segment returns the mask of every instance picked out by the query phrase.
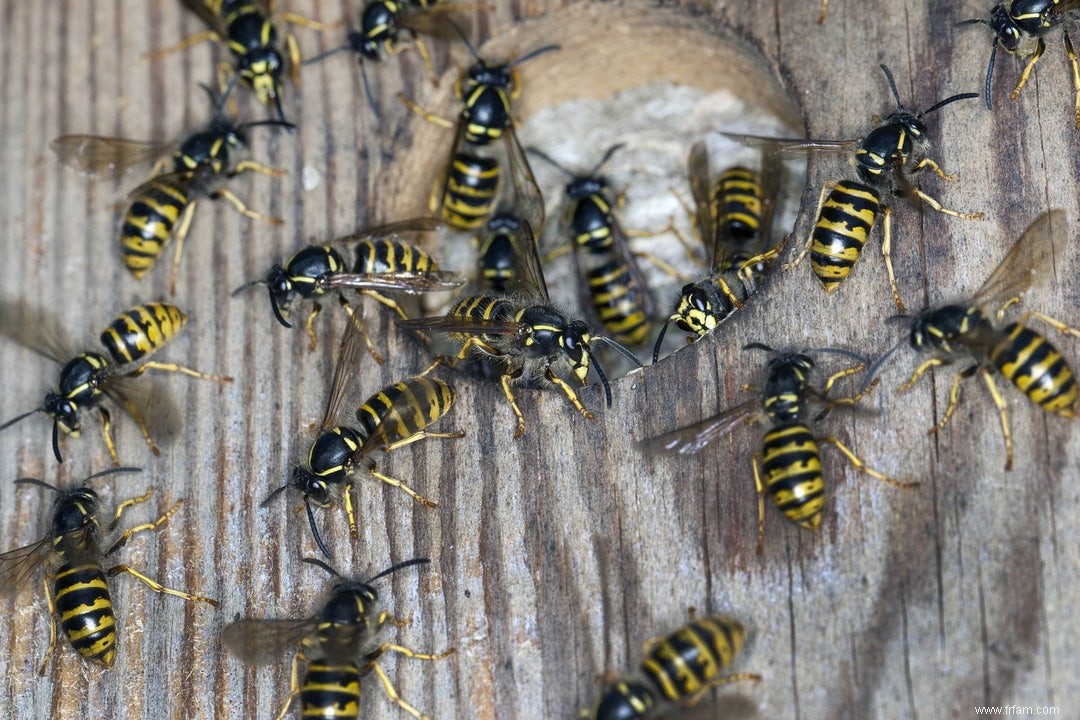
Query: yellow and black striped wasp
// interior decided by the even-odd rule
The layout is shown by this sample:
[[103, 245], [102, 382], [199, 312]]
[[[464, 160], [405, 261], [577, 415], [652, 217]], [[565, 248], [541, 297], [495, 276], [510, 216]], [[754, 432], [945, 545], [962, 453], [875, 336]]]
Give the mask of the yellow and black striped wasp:
[[[204, 84], [203, 88], [210, 95], [214, 113], [210, 126], [183, 139], [161, 142], [151, 142], [91, 135], [64, 135], [52, 141], [51, 147], [61, 163], [88, 173], [108, 172], [118, 174], [140, 164], [156, 160], [150, 179], [129, 193], [128, 206], [121, 225], [120, 240], [124, 265], [139, 280], [152, 269], [167, 243], [174, 240], [176, 245], [170, 288], [174, 292], [181, 255], [197, 201], [202, 198], [216, 199], [223, 198], [246, 217], [280, 225], [284, 221], [251, 210], [225, 186], [228, 181], [244, 172], [254, 172], [278, 178], [285, 172], [245, 159], [231, 164], [229, 155], [247, 148], [247, 130], [260, 126], [294, 127], [277, 120], [265, 120], [239, 124], [223, 112], [228, 89], [217, 99]], [[170, 154], [173, 161], [172, 171], [162, 174]]]
[[[1054, 210], [1039, 218], [1022, 234], [986, 281], [970, 299], [956, 303], [927, 308], [911, 318], [908, 341], [915, 350], [932, 352], [933, 356], [921, 363], [899, 391], [909, 391], [930, 368], [951, 364], [959, 355], [968, 354], [974, 358], [975, 364], [956, 374], [951, 387], [948, 405], [941, 419], [929, 432], [939, 432], [948, 422], [959, 403], [960, 381], [977, 374], [981, 376], [998, 410], [1006, 449], [1006, 471], [1012, 468], [1013, 448], [1005, 400], [998, 390], [992, 376], [995, 369], [1031, 400], [1047, 412], [1074, 420], [1080, 408], [1080, 392], [1073, 372], [1057, 349], [1042, 335], [1028, 327], [1029, 320], [1036, 317], [1063, 333], [1080, 335], [1080, 331], [1040, 312], [1028, 311], [1020, 321], [999, 325], [1006, 309], [1019, 301], [1035, 282], [1048, 276], [1053, 254], [1052, 236], [1065, 230], [1065, 212]], [[899, 344], [874, 363], [871, 373], [875, 373], [885, 359], [897, 348]]]
[[572, 172], [538, 149], [530, 148], [529, 152], [542, 159], [570, 178], [564, 189], [568, 200], [564, 224], [570, 236], [582, 305], [589, 308], [593, 318], [601, 324], [608, 336], [620, 343], [629, 346], [639, 346], [646, 342], [652, 331], [656, 308], [654, 299], [626, 235], [614, 214], [608, 180], [598, 172], [623, 145], [617, 144], [608, 149], [593, 169], [585, 174]]
[[[219, 83], [223, 87], [231, 81], [225, 74], [237, 77], [252, 89], [258, 100], [265, 105], [273, 105], [281, 122], [286, 122], [281, 100], [282, 88], [282, 76], [286, 68], [286, 60], [279, 46], [279, 34], [273, 23], [274, 0], [181, 0], [183, 5], [202, 19], [208, 29], [185, 39], [175, 46], [152, 53], [151, 57], [155, 59], [208, 40], [223, 43], [233, 55], [234, 63], [231, 67], [223, 63], [219, 73]], [[294, 82], [298, 83], [300, 52], [295, 37], [289, 33], [283, 36]], [[282, 17], [286, 22], [320, 31], [327, 30], [328, 26], [294, 13], [283, 13]]]
[[81, 433], [80, 415], [83, 410], [98, 407], [103, 423], [103, 437], [113, 463], [118, 465], [119, 461], [112, 435], [110, 413], [100, 404], [107, 396], [135, 419], [151, 452], [155, 455], [161, 454], [153, 439], [149, 422], [158, 430], [170, 435], [173, 429], [167, 427], [169, 412], [144, 414], [140, 408], [147, 406], [147, 395], [132, 383], [137, 377], [150, 370], [183, 374], [200, 379], [231, 383], [232, 377], [204, 373], [180, 365], [149, 360], [149, 356], [164, 347], [179, 333], [188, 317], [176, 306], [158, 301], [135, 306], [117, 317], [100, 335], [100, 340], [108, 352], [108, 356], [96, 351], [75, 352], [54, 318], [43, 309], [38, 312], [39, 317], [24, 317], [19, 321], [19, 310], [13, 305], [0, 306], [0, 334], [5, 335], [62, 366], [55, 389], [47, 391], [42, 405], [3, 424], [1, 431], [36, 413], [45, 413], [53, 419], [52, 448], [58, 462], [64, 462], [59, 447], [59, 432], [78, 438]]
[[400, 480], [377, 471], [375, 462], [370, 456], [377, 450], [387, 453], [426, 438], [462, 438], [464, 431], [434, 432], [427, 429], [449, 411], [455, 398], [453, 389], [445, 381], [428, 375], [438, 362], [420, 374], [383, 388], [357, 407], [354, 414], [356, 424], [335, 425], [359, 366], [363, 334], [359, 319], [354, 311], [343, 337], [329, 397], [318, 435], [308, 451], [306, 466], [296, 465], [289, 481], [272, 492], [261, 504], [264, 508], [278, 495], [291, 488], [301, 493], [313, 537], [320, 551], [327, 557], [331, 556], [318, 530], [311, 506], [329, 507], [332, 503], [335, 486], [342, 486], [341, 493], [352, 537], [359, 537], [351, 497], [353, 478], [367, 459], [369, 476], [402, 490], [426, 507], [435, 507], [437, 503], [420, 494]]
[[[39, 541], [0, 555], [0, 594], [14, 593], [22, 588], [39, 567], [46, 566], [48, 571], [44, 586], [50, 617], [50, 643], [38, 674], [43, 674], [55, 645], [55, 631], [57, 620], [73, 649], [83, 657], [109, 669], [114, 663], [118, 634], [108, 582], [108, 578], [123, 573], [129, 574], [156, 592], [217, 606], [215, 600], [166, 587], [125, 564], [118, 564], [106, 570], [101, 561], [124, 546], [135, 534], [160, 527], [178, 508], [180, 503], [175, 504], [154, 522], [138, 525], [125, 531], [103, 552], [101, 546], [101, 528], [98, 515], [98, 495], [88, 484], [95, 479], [115, 474], [140, 472], [141, 468], [117, 467], [89, 475], [78, 488], [64, 491], [37, 478], [20, 478], [14, 483], [42, 487], [55, 493], [50, 532]], [[126, 508], [149, 500], [152, 490], [143, 495], [126, 500], [118, 505], [106, 531], [113, 532]]]
[[802, 156], [813, 153], [849, 153], [853, 159], [858, 180], [844, 179], [825, 183], [819, 199], [815, 224], [802, 252], [786, 269], [796, 265], [810, 252], [811, 268], [826, 292], [833, 292], [850, 273], [879, 215], [884, 215], [882, 249], [891, 290], [899, 312], [906, 312], [897, 286], [891, 260], [891, 211], [889, 196], [918, 199], [939, 213], [969, 220], [982, 218], [983, 213], [963, 213], [946, 208], [911, 181], [911, 175], [928, 169], [944, 180], [955, 180], [957, 176], [946, 174], [928, 154], [929, 146], [928, 128], [924, 122], [926, 116], [956, 101], [978, 97], [978, 93], [964, 93], [951, 96], [922, 111], [912, 112], [902, 105], [893, 75], [885, 65], [881, 66], [898, 107], [863, 137], [848, 140], [828, 141], [797, 139], [788, 140], [722, 133], [728, 137], [752, 145], [763, 146], [768, 153], [786, 157]]
[[[223, 630], [222, 641], [225, 648], [240, 660], [254, 665], [272, 662], [291, 649], [298, 648], [293, 657], [289, 697], [275, 720], [282, 720], [295, 699], [299, 699], [301, 716], [358, 720], [360, 715], [361, 679], [372, 672], [378, 677], [388, 698], [402, 709], [417, 718], [427, 717], [400, 697], [378, 660], [388, 651], [412, 659], [434, 661], [446, 658], [455, 652], [454, 648], [435, 654], [420, 653], [395, 643], [379, 641], [378, 636], [387, 623], [399, 626], [406, 624], [396, 620], [384, 609], [380, 609], [378, 593], [371, 583], [405, 568], [430, 563], [425, 557], [398, 563], [364, 581], [348, 580], [320, 560], [303, 557], [302, 562], [321, 567], [337, 579], [320, 611], [312, 617], [292, 619], [245, 619], [230, 623]], [[307, 665], [302, 679], [299, 670], [301, 663]]]
[[[559, 45], [545, 45], [509, 62], [494, 64], [482, 59], [462, 29], [451, 20], [447, 20], [456, 30], [476, 61], [455, 84], [455, 95], [464, 105], [456, 122], [434, 115], [403, 95], [398, 97], [406, 106], [428, 121], [445, 128], [455, 128], [455, 136], [444, 171], [442, 191], [432, 193], [430, 207], [433, 213], [438, 210], [441, 218], [453, 227], [464, 230], [477, 229], [484, 221], [483, 208], [492, 209], [500, 172], [498, 160], [487, 154], [487, 147], [502, 140], [505, 158], [503, 164], [512, 175], [518, 175], [524, 167], [531, 176], [526, 155], [516, 135], [510, 102], [521, 92], [517, 66], [544, 53], [561, 49]], [[533, 224], [532, 231], [539, 232], [542, 227]]]
[[959, 24], [984, 24], [993, 31], [992, 49], [986, 73], [984, 94], [987, 110], [992, 109], [992, 81], [997, 51], [999, 47], [1008, 54], [1019, 56], [1026, 64], [1017, 83], [1009, 97], [1012, 102], [1017, 100], [1035, 65], [1045, 51], [1045, 43], [1042, 37], [1061, 25], [1067, 55], [1071, 65], [1075, 92], [1074, 110], [1076, 127], [1080, 130], [1080, 66], [1067, 27], [1068, 23], [1080, 18], [1080, 0], [1012, 0], [1008, 3], [997, 3], [990, 11], [988, 17], [968, 20]]
[[746, 638], [746, 630], [740, 622], [724, 615], [712, 615], [691, 620], [668, 636], [651, 639], [645, 643], [645, 657], [640, 665], [640, 677], [619, 677], [605, 680], [599, 695], [590, 708], [579, 713], [582, 720], [635, 720], [646, 717], [663, 701], [685, 708], [693, 707], [709, 692], [718, 687], [739, 681], [761, 681], [760, 675], [746, 672], [722, 675], [733, 663], [742, 649]]
[[[453, 290], [464, 283], [464, 278], [454, 273], [440, 270], [437, 260], [412, 241], [436, 230], [442, 224], [436, 218], [416, 218], [372, 228], [319, 245], [313, 245], [299, 251], [284, 263], [274, 264], [265, 279], [250, 282], [233, 291], [234, 296], [253, 286], [263, 285], [267, 287], [274, 316], [284, 327], [292, 327], [286, 318], [294, 299], [313, 300], [313, 307], [305, 322], [312, 351], [317, 347], [313, 323], [321, 309], [317, 299], [330, 292], [335, 292], [348, 313], [353, 312], [341, 292], [350, 288], [374, 299], [407, 320], [407, 315], [397, 302], [382, 292], [402, 292], [412, 294]], [[378, 363], [383, 361], [364, 334], [368, 349]], [[345, 260], [346, 255], [353, 258], [351, 264]]]
[[[758, 552], [763, 548], [764, 526], [764, 495], [768, 493], [787, 519], [814, 532], [820, 527], [825, 499], [825, 483], [820, 457], [820, 444], [832, 444], [857, 470], [896, 487], [914, 487], [918, 483], [901, 483], [869, 467], [837, 438], [815, 436], [810, 425], [812, 419], [820, 419], [834, 407], [855, 405], [877, 382], [870, 382], [855, 396], [839, 398], [827, 397], [836, 381], [859, 372], [867, 366], [864, 359], [849, 351], [836, 348], [821, 348], [799, 352], [777, 352], [764, 344], [750, 343], [744, 349], [763, 350], [771, 354], [763, 387], [757, 390], [757, 396], [704, 420], [645, 441], [642, 446], [650, 454], [694, 454], [746, 423], [767, 420], [772, 426], [765, 434], [761, 452], [754, 455], [752, 465], [758, 497]], [[829, 377], [820, 391], [811, 386], [810, 375], [816, 365], [810, 355], [816, 353], [839, 354], [856, 360], [857, 365], [838, 371]], [[825, 406], [812, 418], [810, 412], [812, 404]]]
[[703, 337], [744, 306], [747, 300], [756, 293], [771, 265], [781, 252], [784, 242], [771, 245], [771, 227], [779, 184], [780, 167], [774, 156], [766, 154], [760, 174], [743, 167], [730, 168], [713, 181], [705, 142], [699, 141], [692, 146], [688, 162], [690, 184], [695, 206], [695, 221], [709, 255], [709, 274], [702, 280], [684, 285], [673, 312], [661, 329], [653, 348], [653, 362], [657, 362], [667, 329], [672, 322], [692, 339]]
[[544, 213], [542, 196], [530, 169], [512, 158], [510, 170], [512, 194], [498, 214], [505, 217], [504, 229], [512, 263], [504, 275], [504, 292], [492, 291], [463, 298], [445, 315], [397, 322], [400, 327], [420, 331], [444, 332], [461, 347], [451, 362], [455, 364], [470, 356], [500, 368], [500, 385], [517, 419], [515, 438], [520, 438], [525, 428], [524, 418], [510, 386], [516, 383], [528, 385], [554, 385], [560, 388], [574, 407], [590, 420], [594, 416], [581, 402], [574, 388], [559, 375], [567, 370], [584, 385], [590, 368], [594, 368], [604, 388], [608, 406], [612, 399], [606, 375], [593, 353], [592, 345], [598, 341], [608, 344], [639, 365], [629, 350], [608, 337], [591, 335], [588, 325], [581, 320], [572, 320], [551, 306], [532, 228], [542, 225]]

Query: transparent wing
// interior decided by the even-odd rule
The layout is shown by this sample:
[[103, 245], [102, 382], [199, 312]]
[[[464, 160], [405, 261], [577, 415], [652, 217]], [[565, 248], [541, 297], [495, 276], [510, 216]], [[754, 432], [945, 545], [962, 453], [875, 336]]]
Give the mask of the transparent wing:
[[65, 135], [50, 141], [50, 147], [61, 163], [85, 173], [92, 174], [106, 171], [112, 174], [119, 174], [139, 164], [152, 161], [171, 151], [176, 147], [176, 142], [162, 142], [140, 141], [121, 138], [87, 135]]
[[394, 388], [385, 388], [363, 404], [373, 408], [379, 407], [385, 397], [394, 397], [398, 398], [385, 413], [376, 429], [372, 431], [352, 456], [354, 461], [366, 456], [375, 450], [412, 435], [432, 422], [430, 405], [423, 402], [424, 390], [411, 379], [405, 381], [409, 389], [422, 400], [418, 403], [410, 402], [401, 397]]
[[773, 223], [778, 202], [783, 172], [782, 161], [778, 155], [763, 152], [761, 167], [759, 173], [761, 184], [761, 216], [759, 222], [757, 249], [762, 252], [770, 248], [774, 245], [771, 240]]
[[[471, 35], [472, 25], [472, 14], [487, 6], [483, 2], [462, 2], [431, 5], [424, 9], [406, 13], [398, 18], [398, 26], [419, 33], [434, 36], [444, 40], [457, 40], [460, 36], [454, 25], [460, 27], [461, 33], [467, 36]], [[452, 18], [448, 18], [447, 14], [453, 14]], [[447, 20], [452, 19], [453, 24]]]
[[1065, 14], [1080, 10], [1080, 0], [1058, 0], [1054, 6], [1050, 10], [1051, 17], [1056, 16], [1062, 16]]
[[1066, 216], [1063, 210], [1057, 209], [1049, 212], [1034, 221], [1014, 244], [990, 276], [973, 297], [973, 302], [988, 306], [999, 305], [1015, 298], [1020, 298], [1033, 284], [1048, 277], [1053, 254], [1053, 233], [1063, 233], [1066, 228]]
[[639, 444], [647, 454], [695, 454], [714, 441], [730, 432], [760, 413], [759, 402], [757, 398], [748, 400], [717, 415], [694, 424], [643, 441]]
[[214, 31], [223, 39], [227, 36], [226, 28], [222, 25], [221, 18], [219, 11], [221, 4], [221, 0], [181, 0], [182, 4], [188, 9], [196, 14], [206, 23], [208, 27]]
[[55, 554], [51, 537], [46, 537], [39, 541], [20, 548], [12, 550], [0, 555], [0, 596], [12, 595], [24, 586], [26, 582], [39, 566], [53, 558]]
[[461, 286], [466, 282], [466, 278], [456, 273], [445, 271], [420, 272], [371, 273], [363, 274], [336, 274], [324, 281], [325, 288], [343, 288], [397, 291], [413, 294], [451, 290]]
[[181, 414], [170, 396], [148, 379], [130, 375], [120, 374], [125, 367], [105, 374], [101, 389], [120, 407], [126, 412], [144, 423], [148, 432], [155, 441], [168, 440], [177, 436], [181, 428]]
[[721, 132], [720, 134], [730, 139], [751, 147], [761, 147], [768, 154], [788, 158], [803, 157], [813, 155], [830, 155], [854, 152], [858, 143], [858, 139], [828, 141], [824, 140], [817, 141], [801, 138], [779, 138]]
[[[507, 156], [507, 166], [510, 178], [511, 193], [509, 199], [514, 214], [528, 224], [531, 234], [539, 235], [542, 231], [545, 219], [545, 208], [542, 193], [532, 171], [524, 149], [518, 139], [512, 123], [504, 131], [503, 138]], [[545, 299], [548, 295], [540, 273], [538, 286], [543, 288]]]
[[707, 148], [704, 142], [698, 141], [692, 146], [688, 161], [689, 180], [695, 207], [695, 215], [703, 243], [710, 254], [710, 264], [714, 269], [720, 262], [717, 253], [724, 249], [719, 244], [715, 225], [716, 213], [713, 203], [712, 183]]
[[129, 201], [133, 201], [147, 194], [156, 183], [166, 183], [174, 187], [181, 188], [194, 195], [205, 189], [198, 186], [199, 178], [206, 179], [212, 171], [208, 165], [196, 170], [182, 170], [160, 175], [149, 179], [129, 192], [127, 196]]
[[[630, 247], [629, 241], [618, 220], [613, 218], [610, 228], [613, 244], [615, 259], [626, 267], [629, 273], [628, 291], [641, 300], [641, 308], [649, 318], [655, 317], [657, 309], [655, 299], [637, 259]], [[586, 307], [591, 307], [591, 298], [584, 297], [581, 304]], [[578, 284], [586, 296], [588, 294], [584, 281]], [[575, 258], [580, 254], [580, 247], [574, 242]], [[584, 267], [579, 263], [579, 276], [584, 279]]]
[[246, 663], [259, 664], [277, 661], [288, 651], [297, 649], [305, 639], [312, 634], [317, 625], [317, 618], [301, 619], [248, 619], [236, 621], [226, 625], [222, 632], [222, 644], [228, 652]]
[[509, 236], [514, 264], [510, 279], [506, 283], [507, 291], [514, 296], [519, 297], [530, 303], [547, 304], [549, 300], [548, 293], [541, 266], [536, 242], [531, 225], [526, 221], [521, 221]]
[[518, 333], [519, 327], [517, 323], [496, 321], [486, 321], [451, 315], [445, 315], [405, 320], [398, 319], [396, 323], [399, 327], [410, 330], [425, 331], [431, 331], [480, 335], [484, 334], [501, 335], [514, 335]]
[[334, 372], [327, 404], [321, 424], [321, 431], [333, 426], [343, 402], [349, 391], [360, 365], [360, 359], [365, 351], [364, 332], [362, 324], [363, 304], [357, 304], [349, 315], [349, 321], [341, 341], [337, 362]]
[[7, 337], [40, 355], [62, 365], [75, 354], [69, 337], [54, 314], [42, 307], [31, 307], [22, 301], [5, 299], [0, 301], [0, 335]]
[[436, 230], [444, 224], [440, 219], [433, 217], [419, 217], [365, 229], [353, 234], [337, 238], [329, 243], [333, 245], [341, 245], [370, 240], [401, 239], [420, 236]]

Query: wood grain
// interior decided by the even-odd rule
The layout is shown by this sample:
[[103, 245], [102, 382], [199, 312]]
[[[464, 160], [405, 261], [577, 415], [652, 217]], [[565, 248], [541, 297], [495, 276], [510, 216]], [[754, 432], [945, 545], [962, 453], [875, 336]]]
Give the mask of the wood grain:
[[[422, 442], [379, 463], [440, 503], [438, 510], [420, 508], [397, 490], [362, 480], [356, 493], [362, 537], [350, 543], [341, 510], [319, 512], [339, 570], [364, 577], [400, 559], [430, 555], [433, 566], [379, 582], [391, 610], [412, 620], [393, 639], [423, 652], [457, 647], [457, 655], [438, 663], [388, 659], [386, 666], [403, 698], [436, 718], [572, 717], [592, 699], [596, 674], [634, 668], [643, 640], [681, 625], [689, 608], [734, 614], [754, 627], [755, 640], [737, 667], [763, 674], [762, 683], [727, 688], [706, 704], [706, 717], [970, 717], [978, 704], [1057, 705], [1066, 718], [1079, 691], [1078, 536], [1080, 434], [1066, 421], [1045, 415], [1007, 386], [1018, 466], [1007, 474], [994, 406], [974, 382], [944, 433], [925, 434], [943, 411], [951, 375], [944, 370], [903, 397], [894, 392], [915, 361], [903, 353], [870, 402], [881, 414], [835, 415], [822, 425], [880, 470], [922, 485], [906, 492], [863, 478], [826, 450], [831, 495], [820, 534], [793, 527], [768, 506], [764, 554], [755, 554], [756, 502], [748, 463], [762, 432], [750, 426], [685, 462], [646, 458], [634, 442], [737, 403], [763, 358], [738, 349], [749, 340], [785, 347], [836, 345], [875, 355], [899, 338], [880, 256], [872, 247], [840, 291], [826, 297], [805, 268], [778, 275], [767, 293], [713, 336], [613, 385], [614, 405], [584, 423], [557, 392], [521, 394], [529, 430], [519, 443], [497, 384], [456, 379], [459, 405], [441, 426], [467, 430], [466, 439]], [[165, 376], [154, 382], [175, 400], [183, 430], [159, 458], [149, 457], [129, 417], [119, 420], [121, 458], [146, 472], [100, 484], [106, 504], [155, 486], [156, 500], [131, 514], [141, 522], [180, 498], [186, 505], [159, 533], [133, 541], [121, 557], [166, 583], [218, 597], [218, 612], [114, 582], [122, 643], [111, 671], [89, 666], [62, 644], [44, 676], [35, 673], [47, 643], [48, 623], [39, 583], [1, 605], [0, 645], [7, 648], [0, 701], [16, 717], [273, 718], [288, 691], [289, 657], [269, 667], [246, 667], [222, 653], [217, 635], [233, 617], [299, 617], [315, 611], [330, 582], [298, 559], [315, 551], [294, 498], [263, 510], [257, 505], [299, 459], [321, 414], [342, 318], [328, 311], [319, 321], [320, 351], [310, 353], [301, 331], [277, 327], [262, 296], [231, 299], [228, 292], [313, 238], [327, 239], [422, 208], [442, 150], [431, 129], [396, 105], [398, 90], [436, 105], [449, 94], [447, 78], [432, 90], [412, 53], [368, 71], [386, 123], [376, 135], [356, 67], [344, 56], [304, 70], [302, 87], [285, 105], [300, 127], [295, 136], [253, 131], [253, 156], [289, 170], [286, 178], [242, 177], [230, 187], [256, 210], [284, 217], [282, 228], [247, 220], [223, 203], [202, 203], [195, 218], [174, 300], [190, 313], [190, 327], [164, 354], [178, 362], [237, 376], [228, 387]], [[74, 334], [90, 338], [121, 309], [167, 292], [167, 267], [137, 285], [119, 264], [114, 232], [125, 193], [140, 176], [92, 182], [59, 166], [46, 148], [51, 138], [70, 131], [150, 139], [178, 136], [203, 122], [208, 108], [197, 83], [211, 80], [220, 49], [207, 44], [150, 64], [144, 55], [199, 29], [198, 19], [171, 2], [3, 2], [0, 128], [1, 298], [47, 305]], [[480, 15], [476, 30], [510, 55], [560, 38], [569, 49], [525, 67], [524, 116], [558, 99], [615, 92], [647, 78], [694, 82], [682, 63], [700, 50], [699, 82], [715, 87], [717, 48], [679, 45], [681, 33], [761, 50], [765, 68], [731, 67], [731, 78], [781, 77], [812, 138], [849, 138], [891, 107], [877, 64], [888, 63], [909, 106], [924, 109], [948, 94], [981, 89], [990, 41], [985, 27], [953, 28], [969, 11], [949, 2], [834, 2], [822, 27], [816, 2], [572, 3], [506, 0]], [[1030, 221], [1052, 207], [1080, 218], [1069, 71], [1058, 33], [1050, 33], [1047, 54], [1016, 104], [1005, 98], [1019, 69], [999, 56], [993, 114], [972, 100], [930, 116], [936, 158], [961, 180], [925, 184], [951, 208], [986, 211], [982, 222], [962, 222], [902, 203], [894, 216], [894, 261], [903, 294], [914, 307], [972, 293]], [[0, 435], [0, 545], [8, 549], [39, 539], [48, 525], [49, 497], [9, 482], [29, 475], [67, 486], [108, 464], [95, 427], [64, 445], [70, 460], [58, 469], [40, 416]], [[33, 407], [57, 370], [7, 342], [0, 349], [5, 418]], [[1054, 273], [1034, 299], [1039, 309], [1078, 323], [1077, 246], [1073, 224], [1055, 240]], [[368, 322], [389, 363], [360, 373], [365, 394], [421, 369], [428, 360], [373, 307]], [[642, 53], [636, 76], [615, 34], [641, 20], [671, 34], [671, 58]], [[805, 237], [820, 184], [847, 171], [836, 158], [813, 158], [795, 237]], [[336, 0], [296, 1], [286, 9], [331, 21], [356, 18], [357, 6]], [[572, 52], [583, 57], [591, 30], [613, 37], [575, 76], [556, 73]], [[405, 717], [372, 682], [365, 686], [364, 718]], [[295, 32], [307, 55], [338, 43], [299, 27]], [[467, 57], [438, 48], [435, 61], [449, 73]], [[592, 386], [581, 393], [586, 405], [600, 408], [603, 396]], [[1076, 340], [1052, 338], [1069, 355], [1080, 358]]]

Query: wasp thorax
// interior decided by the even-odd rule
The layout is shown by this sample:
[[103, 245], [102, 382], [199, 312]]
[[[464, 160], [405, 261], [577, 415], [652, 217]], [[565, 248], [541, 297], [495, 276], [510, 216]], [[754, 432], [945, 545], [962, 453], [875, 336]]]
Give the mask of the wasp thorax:
[[591, 338], [586, 323], [579, 321], [571, 322], [563, 333], [561, 339], [561, 348], [573, 366], [575, 375], [583, 382], [588, 373], [589, 363], [589, 354], [588, 349]]
[[52, 522], [52, 537], [59, 537], [79, 530], [94, 521], [98, 499], [97, 495], [91, 488], [79, 488], [63, 495], [55, 500]]

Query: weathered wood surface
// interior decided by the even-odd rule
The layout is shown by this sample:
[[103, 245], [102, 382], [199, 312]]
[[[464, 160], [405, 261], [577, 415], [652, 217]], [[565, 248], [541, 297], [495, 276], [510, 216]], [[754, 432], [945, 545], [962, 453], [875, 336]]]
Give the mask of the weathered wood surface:
[[[431, 556], [431, 569], [403, 572], [380, 585], [392, 610], [412, 621], [395, 639], [418, 650], [458, 649], [445, 662], [386, 661], [402, 697], [437, 718], [571, 717], [592, 698], [596, 673], [633, 668], [644, 639], [682, 624], [688, 607], [734, 614], [755, 627], [755, 641], [738, 666], [764, 675], [764, 682], [724, 689], [715, 707], [717, 717], [970, 717], [978, 704], [1059, 706], [1063, 717], [1078, 713], [1078, 436], [1075, 425], [1044, 415], [1008, 387], [1018, 467], [1005, 474], [994, 405], [973, 381], [955, 418], [939, 437], [924, 434], [941, 413], [951, 374], [939, 373], [903, 398], [894, 393], [913, 359], [903, 355], [871, 402], [881, 415], [835, 415], [824, 425], [875, 467], [922, 486], [903, 492], [858, 475], [826, 450], [831, 496], [819, 535], [793, 527], [768, 506], [764, 554], [755, 554], [755, 498], [748, 462], [761, 430], [747, 427], [688, 461], [648, 460], [633, 442], [739, 402], [761, 359], [737, 349], [752, 340], [788, 347], [840, 345], [875, 354], [897, 338], [879, 254], [873, 248], [844, 287], [826, 298], [805, 268], [784, 274], [720, 333], [614, 386], [615, 404], [586, 424], [554, 393], [522, 395], [529, 431], [519, 443], [497, 385], [459, 379], [459, 407], [442, 424], [468, 430], [464, 440], [424, 442], [381, 464], [440, 502], [427, 511], [393, 489], [362, 481], [357, 493], [362, 538], [350, 544], [341, 511], [319, 512], [340, 569], [363, 576], [403, 558]], [[302, 454], [322, 411], [341, 317], [320, 318], [321, 351], [311, 355], [301, 333], [277, 327], [262, 296], [229, 299], [228, 292], [311, 238], [331, 238], [421, 207], [443, 150], [423, 146], [430, 132], [392, 100], [397, 90], [434, 98], [411, 56], [368, 71], [388, 122], [377, 140], [355, 67], [344, 57], [305, 71], [301, 102], [286, 102], [301, 127], [295, 138], [254, 131], [254, 156], [289, 169], [286, 179], [243, 178], [232, 186], [254, 209], [284, 217], [283, 228], [247, 221], [222, 203], [200, 206], [174, 297], [192, 319], [168, 357], [237, 376], [227, 388], [170, 377], [155, 381], [175, 399], [184, 428], [157, 460], [148, 456], [129, 418], [119, 420], [122, 460], [147, 468], [141, 477], [101, 483], [106, 502], [155, 486], [159, 509], [181, 497], [187, 504], [159, 533], [134, 541], [121, 555], [156, 578], [221, 599], [218, 612], [114, 582], [122, 640], [115, 667], [105, 672], [82, 661], [62, 643], [43, 678], [35, 674], [49, 631], [39, 584], [3, 604], [0, 645], [6, 648], [0, 702], [15, 717], [273, 717], [288, 688], [288, 660], [249, 669], [222, 653], [217, 634], [233, 616], [300, 616], [314, 611], [330, 583], [298, 559], [314, 550], [294, 502], [257, 507]], [[167, 267], [137, 285], [117, 261], [115, 206], [140, 176], [94, 182], [58, 167], [46, 143], [65, 131], [162, 139], [202, 123], [207, 107], [195, 84], [210, 80], [219, 51], [208, 44], [151, 64], [143, 55], [198, 29], [198, 20], [169, 0], [142, 3], [4, 0], [1, 133], [2, 296], [51, 305], [64, 325], [92, 337], [117, 311], [167, 291]], [[500, 3], [477, 24], [484, 37], [558, 17], [602, 17], [594, 24], [557, 21], [563, 36], [526, 37], [509, 52], [620, 27], [607, 19], [644, 15], [659, 28], [692, 26], [723, 37], [728, 25], [760, 47], [799, 104], [810, 137], [847, 137], [890, 106], [876, 64], [892, 66], [904, 100], [922, 108], [951, 93], [981, 88], [990, 43], [985, 28], [952, 29], [974, 9], [951, 2], [834, 2], [822, 28], [815, 0], [767, 4], [735, 1], [715, 5]], [[1005, 100], [1018, 68], [1000, 56], [994, 114], [969, 101], [932, 117], [938, 160], [961, 181], [927, 184], [949, 207], [986, 210], [987, 220], [965, 223], [903, 205], [894, 216], [894, 261], [904, 294], [915, 307], [973, 291], [1032, 218], [1050, 208], [1064, 207], [1073, 223], [1056, 241], [1053, 277], [1034, 299], [1039, 309], [1077, 322], [1077, 154], [1067, 63], [1058, 34], [1018, 103]], [[57, 469], [40, 416], [0, 435], [0, 545], [8, 549], [38, 538], [47, 527], [49, 497], [9, 482], [24, 475], [68, 485], [108, 464], [93, 422], [82, 439], [65, 443], [69, 461]], [[0, 350], [4, 417], [32, 408], [57, 369], [7, 343]], [[580, 76], [554, 75], [540, 59], [526, 73], [525, 116], [557, 96], [602, 92], [611, 66], [581, 64]], [[420, 369], [427, 362], [381, 313], [371, 312], [371, 330], [390, 362], [363, 368], [361, 383], [372, 390]], [[357, 13], [353, 2], [291, 2], [288, 9], [332, 21]], [[838, 160], [812, 159], [804, 209], [812, 209], [821, 182], [838, 177]], [[403, 717], [371, 680], [365, 687], [364, 718]], [[299, 29], [300, 44], [309, 53], [336, 43]], [[1077, 341], [1053, 338], [1074, 359]], [[595, 408], [602, 396], [592, 387], [582, 397]], [[611, 82], [633, 85], [629, 70]], [[806, 237], [805, 211], [795, 233]]]

